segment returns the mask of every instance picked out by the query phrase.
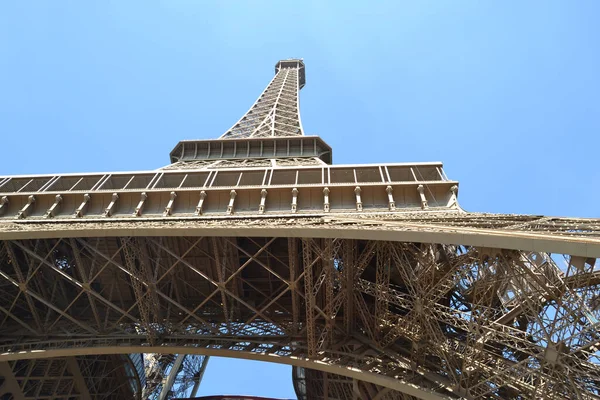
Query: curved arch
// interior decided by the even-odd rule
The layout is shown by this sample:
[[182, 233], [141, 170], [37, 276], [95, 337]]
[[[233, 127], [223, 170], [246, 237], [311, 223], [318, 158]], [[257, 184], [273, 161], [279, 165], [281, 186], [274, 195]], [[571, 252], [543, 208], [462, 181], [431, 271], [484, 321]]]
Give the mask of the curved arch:
[[143, 220], [126, 218], [110, 221], [103, 219], [90, 219], [79, 222], [53, 222], [47, 223], [34, 221], [6, 222], [0, 228], [0, 240], [8, 240], [112, 236], [201, 236], [224, 237], [296, 237], [331, 238], [449, 244], [564, 254], [593, 258], [600, 258], [600, 239], [593, 236], [571, 236], [542, 231], [530, 231], [447, 225], [421, 222], [414, 220], [383, 221], [354, 219], [342, 217], [305, 217], [293, 215], [293, 220], [266, 218], [244, 218], [240, 217], [203, 219], [193, 218], [162, 218], [158, 220]]
[[301, 367], [336, 374], [386, 387], [424, 400], [449, 400], [449, 397], [401, 380], [350, 367], [345, 367], [326, 363], [321, 361], [292, 356], [282, 356], [273, 354], [259, 353], [244, 351], [204, 348], [183, 346], [152, 346], [129, 345], [125, 346], [83, 347], [22, 351], [11, 353], [0, 353], [0, 362], [17, 360], [90, 355], [108, 355], [138, 353], [162, 353], [199, 355], [234, 358], [269, 362]]

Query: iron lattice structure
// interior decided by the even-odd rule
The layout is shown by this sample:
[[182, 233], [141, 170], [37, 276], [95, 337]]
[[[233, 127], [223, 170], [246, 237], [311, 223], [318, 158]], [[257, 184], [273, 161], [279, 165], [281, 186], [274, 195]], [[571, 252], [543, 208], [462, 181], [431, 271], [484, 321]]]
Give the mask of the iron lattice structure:
[[176, 398], [184, 398], [188, 396], [195, 396], [197, 392], [209, 359], [207, 356], [178, 354], [166, 354], [152, 353], [150, 354], [145, 354], [145, 371], [146, 381], [142, 393], [142, 398], [153, 400], [160, 400]]
[[304, 64], [295, 60], [284, 60], [277, 63], [275, 76], [261, 95], [250, 109], [234, 126], [221, 136], [222, 139], [272, 137], [276, 136], [285, 137], [303, 135], [303, 131], [300, 119], [299, 106], [299, 90], [305, 85], [305, 77]]
[[125, 355], [95, 355], [93, 356], [75, 356], [35, 359], [24, 359], [5, 362], [0, 365], [0, 373], [2, 377], [1, 399], [84, 399], [129, 398], [139, 396], [142, 390], [141, 381], [134, 367], [135, 357], [130, 358]]
[[[279, 61], [274, 79], [247, 114], [218, 140], [181, 141], [171, 153], [171, 165], [156, 170], [142, 172], [0, 177], [0, 367], [27, 360], [41, 362], [58, 357], [98, 357], [131, 353], [163, 354], [162, 376], [172, 376], [177, 355], [224, 356], [293, 364], [293, 381], [300, 399], [383, 399], [600, 398], [600, 265], [600, 220], [465, 212], [458, 204], [458, 182], [448, 179], [440, 163], [331, 165], [331, 149], [320, 137], [303, 135], [298, 109], [298, 93], [305, 80], [302, 60]], [[6, 383], [14, 377], [4, 371]]]

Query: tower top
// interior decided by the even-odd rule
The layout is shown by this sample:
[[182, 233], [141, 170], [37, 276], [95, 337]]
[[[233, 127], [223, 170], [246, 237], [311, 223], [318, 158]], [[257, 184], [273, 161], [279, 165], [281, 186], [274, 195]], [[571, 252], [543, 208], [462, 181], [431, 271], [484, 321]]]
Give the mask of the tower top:
[[300, 136], [304, 135], [299, 112], [299, 90], [305, 85], [305, 67], [302, 59], [288, 59], [277, 62], [275, 66], [275, 75], [255, 103], [240, 120], [222, 135], [219, 139], [261, 138]]
[[286, 68], [294, 68], [298, 69], [299, 81], [299, 89], [303, 88], [305, 84], [305, 65], [302, 59], [288, 59], [284, 60], [279, 60], [275, 66], [275, 73], [277, 74], [281, 69]]
[[291, 58], [278, 61], [275, 65], [275, 75], [259, 97], [242, 118], [218, 139], [208, 140], [181, 140], [170, 153], [171, 163], [183, 162], [177, 167], [190, 162], [227, 161], [224, 165], [234, 160], [257, 163], [259, 159], [306, 159], [310, 159], [310, 164], [315, 162], [329, 164], [332, 160], [330, 147], [318, 136], [305, 136], [301, 122], [299, 107], [299, 91], [305, 84], [305, 65], [303, 59]]

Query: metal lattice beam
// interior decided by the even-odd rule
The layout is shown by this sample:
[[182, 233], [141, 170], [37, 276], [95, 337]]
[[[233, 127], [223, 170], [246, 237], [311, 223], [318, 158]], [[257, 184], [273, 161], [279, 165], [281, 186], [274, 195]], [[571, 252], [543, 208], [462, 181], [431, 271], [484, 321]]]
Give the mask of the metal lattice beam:
[[[417, 384], [420, 398], [433, 391], [448, 398], [458, 393], [474, 399], [493, 395], [511, 397], [510, 390], [548, 397], [596, 392], [597, 353], [600, 285], [597, 260], [569, 257], [563, 267], [548, 255], [500, 249], [347, 239], [303, 240], [302, 274], [293, 277], [287, 260], [299, 256], [294, 241], [282, 238], [226, 238], [216, 248], [212, 240], [175, 237], [161, 243], [151, 237], [129, 242], [143, 244], [156, 271], [151, 275], [139, 275], [135, 281], [130, 267], [109, 257], [112, 249], [123, 249], [125, 238], [109, 237], [101, 239], [8, 241], [8, 245], [43, 264], [30, 278], [49, 273], [66, 289], [60, 298], [50, 293], [36, 295], [61, 317], [43, 337], [9, 318], [2, 329], [12, 333], [0, 342], [0, 361], [36, 356], [37, 349], [48, 355], [79, 355], [82, 350], [120, 352], [119, 347], [147, 342], [149, 349], [169, 348], [185, 355], [184, 345], [190, 354], [214, 355], [235, 353], [237, 357], [276, 356], [279, 361], [299, 365], [303, 359], [323, 363], [327, 372], [345, 375], [335, 368], [351, 365], [364, 375], [362, 379], [397, 391], [402, 382]], [[134, 285], [137, 280], [144, 289], [152, 284], [159, 299], [152, 327], [159, 336], [148, 336]], [[90, 296], [82, 296], [79, 283], [83, 280], [78, 262], [113, 260], [89, 284]], [[13, 311], [21, 321], [32, 318], [25, 298], [17, 292], [6, 292], [16, 304]], [[187, 293], [179, 302], [166, 295], [174, 284]], [[117, 300], [102, 296], [114, 284], [122, 296]], [[352, 305], [347, 307], [343, 282], [352, 286]], [[82, 332], [76, 340], [59, 340], [65, 331]], [[293, 298], [304, 303], [306, 314], [294, 312]], [[570, 381], [558, 384], [559, 372], [568, 367]], [[17, 271], [8, 271], [4, 280], [13, 287]], [[107, 324], [89, 310], [96, 304], [98, 315], [109, 318]], [[236, 291], [230, 285], [239, 274], [241, 281]], [[335, 381], [328, 380], [328, 390], [334, 390]], [[225, 269], [215, 269], [217, 258]], [[6, 253], [1, 263], [12, 262]], [[224, 245], [238, 250], [224, 252]], [[314, 363], [301, 365], [316, 369]], [[393, 380], [380, 382], [378, 376]], [[49, 254], [40, 249], [56, 249]]]

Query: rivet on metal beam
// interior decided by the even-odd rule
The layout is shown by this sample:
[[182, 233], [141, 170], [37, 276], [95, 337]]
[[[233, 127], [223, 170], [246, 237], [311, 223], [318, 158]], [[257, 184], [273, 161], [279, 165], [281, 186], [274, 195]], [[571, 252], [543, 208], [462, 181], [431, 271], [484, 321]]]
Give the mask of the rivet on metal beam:
[[90, 195], [86, 193], [83, 197], [84, 197], [84, 200], [76, 210], [73, 216], [76, 218], [79, 218], [83, 216], [84, 209], [85, 209], [88, 203], [91, 199], [91, 197]]
[[17, 218], [22, 219], [22, 218], [26, 218], [33, 207], [33, 203], [35, 203], [36, 199], [34, 195], [30, 195], [28, 198], [27, 204], [17, 213]]
[[200, 194], [200, 199], [196, 208], [195, 215], [202, 215], [203, 211], [203, 205], [206, 198], [207, 194], [205, 191], [201, 191]]
[[56, 195], [55, 197], [55, 201], [52, 205], [47, 211], [44, 216], [44, 218], [52, 218], [54, 217], [57, 210], [63, 199], [61, 195]]
[[262, 189], [261, 192], [261, 199], [259, 207], [259, 214], [264, 214], [265, 210], [265, 208], [266, 198], [268, 193], [266, 189]]
[[108, 217], [112, 216], [117, 200], [118, 202], [119, 196], [117, 193], [113, 193], [112, 196], [111, 201], [108, 205], [103, 215], [106, 217]]
[[2, 196], [0, 199], [0, 215], [1, 215], [5, 212], [8, 207], [9, 203], [9, 198], [6, 196]]
[[330, 191], [328, 187], [326, 187], [323, 189], [324, 199], [324, 212], [329, 212], [330, 210], [330, 206], [329, 197]]
[[234, 204], [235, 198], [237, 194], [235, 190], [231, 190], [230, 193], [230, 200], [227, 209], [227, 214], [230, 215], [234, 213]]
[[356, 207], [357, 211], [361, 211], [363, 210], [363, 206], [361, 196], [361, 189], [358, 185], [354, 190], [354, 192], [356, 196]]
[[163, 213], [163, 217], [170, 216], [172, 213], [174, 202], [177, 196], [176, 192], [172, 191], [174, 192], [170, 192], [170, 199]]
[[458, 208], [457, 194], [458, 188], [456, 185], [453, 185], [450, 189], [450, 194], [451, 192], [450, 198], [447, 205], [448, 208]]
[[146, 192], [143, 192], [142, 191], [140, 200], [133, 214], [135, 217], [141, 216], [143, 207], [148, 196], [147, 196]]
[[427, 200], [424, 193], [424, 187], [423, 185], [419, 185], [417, 188], [417, 190], [419, 193], [421, 201], [421, 208], [423, 209], [427, 209], [429, 208]]
[[293, 188], [292, 191], [292, 196], [291, 211], [292, 213], [296, 213], [297, 211], [297, 201], [299, 192], [297, 188]]
[[393, 187], [388, 185], [386, 188], [386, 192], [388, 196], [388, 206], [390, 211], [394, 211], [396, 208], [395, 202], [393, 196]]

